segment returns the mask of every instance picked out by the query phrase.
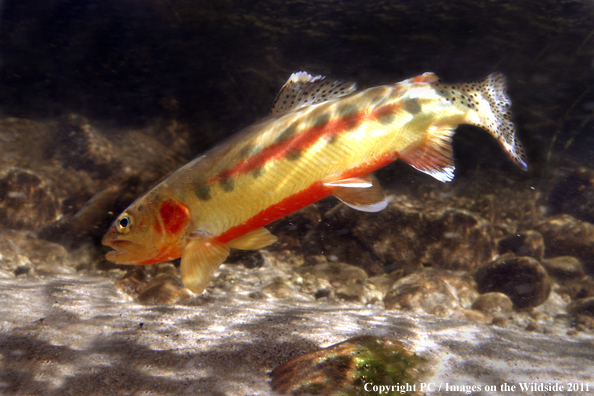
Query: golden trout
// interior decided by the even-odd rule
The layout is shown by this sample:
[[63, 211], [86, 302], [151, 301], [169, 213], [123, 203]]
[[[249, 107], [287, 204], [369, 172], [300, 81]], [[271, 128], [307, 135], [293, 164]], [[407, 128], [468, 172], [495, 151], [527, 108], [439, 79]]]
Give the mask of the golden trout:
[[516, 137], [503, 75], [495, 73], [480, 82], [450, 85], [440, 82], [435, 74], [427, 73], [396, 84], [376, 87], [355, 93], [355, 83], [336, 81], [300, 72], [292, 75], [279, 93], [269, 116], [247, 128], [177, 170], [129, 206], [115, 221], [102, 242], [116, 250], [107, 253], [107, 259], [116, 263], [145, 265], [181, 258], [181, 276], [184, 285], [197, 294], [203, 291], [215, 270], [228, 256], [230, 249], [258, 249], [274, 243], [276, 239], [264, 226], [331, 194], [353, 209], [371, 212], [379, 211], [387, 207], [387, 201], [372, 172], [400, 158], [416, 168], [444, 182], [452, 180], [454, 169], [451, 142], [457, 124], [470, 124], [483, 128], [496, 138], [513, 162], [527, 170], [525, 153]]

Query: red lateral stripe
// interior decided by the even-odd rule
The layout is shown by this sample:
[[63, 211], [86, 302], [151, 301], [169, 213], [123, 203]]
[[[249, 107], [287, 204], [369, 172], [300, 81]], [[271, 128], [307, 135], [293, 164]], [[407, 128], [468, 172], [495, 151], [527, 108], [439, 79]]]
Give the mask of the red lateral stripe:
[[293, 151], [305, 151], [322, 138], [330, 139], [358, 127], [364, 122], [377, 119], [395, 110], [400, 105], [394, 104], [377, 107], [371, 111], [364, 110], [344, 117], [328, 121], [321, 125], [308, 128], [298, 133], [284, 141], [272, 144], [270, 146], [263, 148], [261, 152], [238, 163], [231, 169], [222, 173], [207, 181], [212, 182], [222, 180], [240, 174], [245, 174], [257, 168], [264, 166], [267, 162], [281, 159]]
[[220, 242], [225, 243], [256, 229], [260, 228], [272, 222], [298, 210], [331, 194], [332, 188], [324, 185], [321, 181], [317, 181], [307, 188], [298, 193], [288, 197], [277, 203], [263, 210], [256, 215], [245, 222], [231, 228], [214, 239]]

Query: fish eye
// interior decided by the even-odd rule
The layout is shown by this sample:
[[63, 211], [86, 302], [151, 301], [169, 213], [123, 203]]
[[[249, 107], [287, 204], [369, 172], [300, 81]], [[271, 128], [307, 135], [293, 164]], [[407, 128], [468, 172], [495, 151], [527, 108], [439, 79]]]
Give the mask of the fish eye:
[[132, 228], [132, 218], [131, 216], [127, 214], [123, 214], [120, 218], [116, 220], [116, 225], [117, 231], [123, 234], [129, 233]]

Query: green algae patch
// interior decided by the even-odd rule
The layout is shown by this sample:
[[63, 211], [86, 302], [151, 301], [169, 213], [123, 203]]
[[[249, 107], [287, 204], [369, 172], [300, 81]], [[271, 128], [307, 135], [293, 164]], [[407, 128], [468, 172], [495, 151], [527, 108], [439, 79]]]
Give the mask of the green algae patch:
[[271, 372], [272, 379], [271, 384], [273, 390], [279, 394], [295, 396], [313, 395], [328, 396], [399, 395], [419, 395], [417, 380], [422, 371], [421, 366], [426, 360], [408, 350], [400, 341], [369, 336], [360, 336], [299, 357], [281, 365]]

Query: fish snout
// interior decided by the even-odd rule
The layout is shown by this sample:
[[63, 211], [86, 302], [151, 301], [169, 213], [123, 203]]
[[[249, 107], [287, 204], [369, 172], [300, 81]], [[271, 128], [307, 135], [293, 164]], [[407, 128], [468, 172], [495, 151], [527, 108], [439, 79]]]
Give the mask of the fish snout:
[[112, 225], [109, 230], [105, 235], [102, 240], [102, 245], [113, 247], [114, 243], [117, 239], [119, 235], [119, 234], [115, 226]]

